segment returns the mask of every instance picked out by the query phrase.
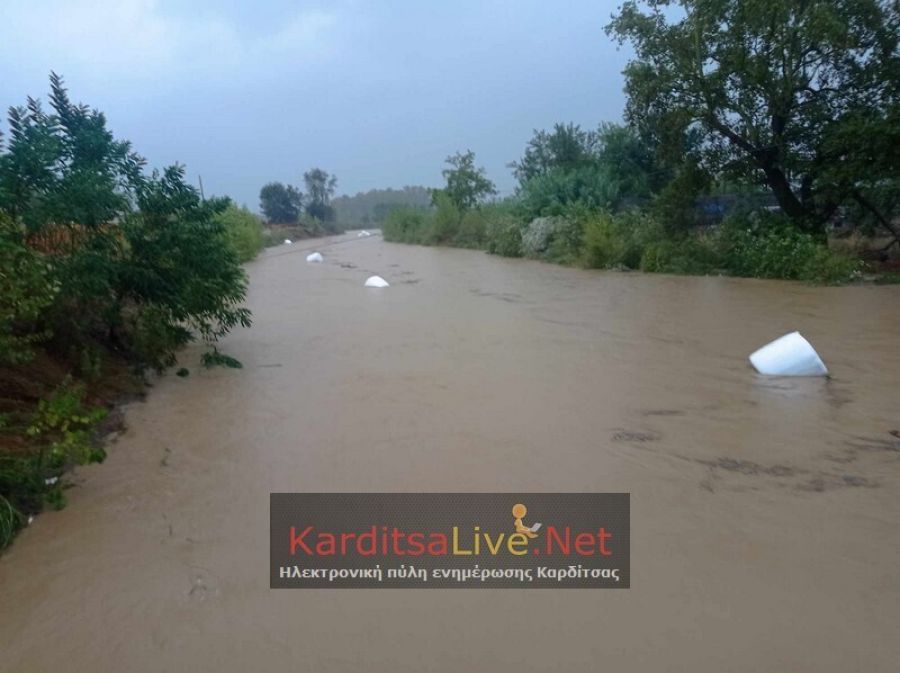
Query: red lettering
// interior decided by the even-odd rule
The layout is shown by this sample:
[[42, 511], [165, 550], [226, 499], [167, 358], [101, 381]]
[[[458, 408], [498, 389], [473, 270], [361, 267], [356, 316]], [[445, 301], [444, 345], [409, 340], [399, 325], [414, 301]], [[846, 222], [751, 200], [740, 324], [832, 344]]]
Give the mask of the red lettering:
[[[377, 550], [377, 536], [376, 534], [377, 528], [373, 525], [370, 530], [359, 535], [357, 539], [357, 552], [362, 556], [372, 556], [376, 554]], [[365, 549], [364, 544], [369, 542], [369, 547]]]
[[417, 533], [412, 533], [407, 536], [408, 548], [407, 554], [413, 556], [421, 556], [425, 551], [424, 538], [424, 534], [416, 532]]
[[583, 556], [589, 556], [594, 554], [594, 536], [590, 533], [579, 533], [575, 539], [575, 548], [577, 553]]
[[430, 541], [428, 545], [428, 553], [433, 556], [447, 555], [448, 551], [448, 540], [446, 535], [442, 533], [432, 533], [430, 536]]
[[571, 534], [570, 527], [565, 527], [564, 540], [560, 538], [558, 531], [554, 526], [548, 526], [546, 540], [546, 553], [549, 555], [554, 553], [553, 548], [554, 539], [559, 549], [562, 554], [569, 554], [571, 550]]
[[297, 537], [295, 526], [290, 528], [290, 551], [291, 555], [295, 555], [297, 546], [299, 546], [309, 555], [313, 555], [313, 551], [306, 544], [302, 539], [313, 530], [313, 526], [309, 526]]
[[612, 533], [608, 533], [604, 528], [600, 528], [597, 535], [599, 542], [600, 554], [603, 556], [610, 556], [614, 553], [606, 548], [606, 541], [613, 538]]

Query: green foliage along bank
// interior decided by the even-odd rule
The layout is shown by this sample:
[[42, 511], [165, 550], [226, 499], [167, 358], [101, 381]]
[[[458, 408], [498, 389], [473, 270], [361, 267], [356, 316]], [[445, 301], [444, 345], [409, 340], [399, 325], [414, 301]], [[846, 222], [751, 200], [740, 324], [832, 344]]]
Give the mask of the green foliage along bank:
[[264, 247], [265, 239], [263, 224], [259, 217], [244, 207], [239, 207], [230, 203], [217, 217], [224, 229], [225, 238], [241, 263], [253, 260]]
[[[485, 202], [493, 187], [474, 179], [472, 155], [457, 155], [444, 172], [448, 187], [433, 191], [432, 208], [396, 208], [387, 214], [382, 231], [387, 241], [484, 249], [491, 253], [596, 268], [691, 274], [721, 274], [832, 283], [848, 282], [859, 275], [861, 263], [831, 250], [821, 238], [798, 227], [787, 215], [756, 209], [737, 209], [716, 225], [707, 224], [697, 203], [710, 186], [710, 177], [689, 159], [670, 164], [636, 133], [624, 127], [604, 124], [595, 132], [582, 131], [578, 126], [557, 124], [551, 132], [537, 131], [528, 145], [522, 160], [511, 165], [521, 184], [515, 195], [500, 202]], [[480, 186], [475, 197], [453, 200], [451, 194], [463, 185]], [[463, 166], [459, 157], [469, 157]]]
[[174, 363], [178, 348], [199, 337], [215, 351], [215, 343], [234, 327], [251, 325], [250, 311], [243, 307], [247, 280], [240, 263], [256, 254], [262, 239], [258, 219], [222, 199], [203, 199], [185, 180], [182, 166], [146, 173], [145, 162], [126, 141], [114, 139], [101, 112], [71, 101], [61, 79], [53, 74], [48, 110], [35, 98], [9, 110], [7, 134], [0, 145], [0, 548], [25, 521], [46, 503], [59, 507], [63, 501], [63, 471], [72, 465], [103, 459], [93, 429], [117, 394], [136, 390], [134, 375], [146, 369], [162, 370]]
[[[699, 274], [713, 273], [836, 283], [858, 278], [865, 264], [837, 250], [858, 253], [887, 279], [896, 278], [900, 255], [900, 5], [889, 1], [774, 3], [763, 0], [720, 0], [702, 3], [631, 0], [623, 3], [606, 28], [609, 38], [632, 47], [632, 55], [625, 69], [626, 126], [604, 123], [594, 130], [567, 123], [534, 132], [521, 158], [510, 165], [518, 183], [515, 195], [500, 204], [485, 202], [493, 186], [475, 167], [471, 151], [451, 158], [441, 193], [451, 196], [449, 204], [435, 193], [432, 209], [401, 209], [387, 215], [383, 229], [386, 240], [485, 248], [489, 252], [594, 267]], [[474, 198], [454, 198], [460, 185], [474, 186], [482, 178], [485, 188]]]

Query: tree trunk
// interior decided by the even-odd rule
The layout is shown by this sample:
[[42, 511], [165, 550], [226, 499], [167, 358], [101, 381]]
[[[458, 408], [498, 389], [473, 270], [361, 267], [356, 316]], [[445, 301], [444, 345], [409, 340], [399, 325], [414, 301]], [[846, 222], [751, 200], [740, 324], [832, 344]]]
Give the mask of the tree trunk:
[[885, 229], [892, 235], [893, 239], [892, 243], [885, 247], [885, 251], [896, 243], [900, 243], [900, 231], [893, 224], [888, 217], [882, 214], [877, 207], [864, 197], [860, 190], [854, 189], [852, 193], [854, 199], [865, 209], [874, 215], [884, 229]]
[[799, 229], [821, 240], [825, 240], [827, 236], [825, 227], [826, 219], [817, 218], [812, 210], [812, 204], [805, 204], [798, 199], [785, 175], [781, 169], [769, 163], [760, 162], [763, 171], [768, 185], [772, 191], [783, 213], [788, 216]]

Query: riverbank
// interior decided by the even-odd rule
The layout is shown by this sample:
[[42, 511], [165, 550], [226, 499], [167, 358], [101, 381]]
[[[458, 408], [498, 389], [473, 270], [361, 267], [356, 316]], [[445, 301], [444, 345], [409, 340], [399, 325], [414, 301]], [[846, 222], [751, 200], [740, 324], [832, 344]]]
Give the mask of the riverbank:
[[[134, 362], [104, 342], [94, 340], [88, 348], [81, 346], [90, 359], [73, 362], [71, 355], [59, 352], [58, 343], [54, 348], [34, 347], [31, 358], [18, 364], [0, 364], [0, 525], [0, 555], [20, 531], [46, 509], [62, 509], [65, 505], [71, 470], [79, 464], [103, 462], [106, 457], [106, 443], [125, 429], [121, 407], [144, 396], [160, 373], [139, 369]], [[217, 350], [200, 354], [195, 362], [182, 358], [184, 366], [171, 367], [170, 374], [185, 378], [198, 368], [220, 365], [240, 368], [241, 362]], [[262, 243], [247, 243], [244, 236], [238, 238], [245, 263], [255, 257]], [[340, 243], [340, 238], [333, 237], [304, 238], [305, 245], [328, 247]], [[302, 249], [282, 245], [282, 254]], [[226, 231], [233, 234], [235, 227], [229, 226]]]
[[584, 268], [692, 275], [711, 275], [803, 281], [818, 284], [836, 285], [860, 282], [900, 283], [900, 257], [891, 253], [891, 246], [882, 239], [867, 239], [857, 234], [823, 241], [801, 231], [780, 215], [765, 212], [730, 216], [716, 226], [665, 225], [664, 220], [650, 210], [631, 209], [614, 212], [573, 207], [565, 216], [529, 218], [515, 202], [483, 204], [461, 212], [443, 199], [434, 210], [398, 208], [388, 214], [383, 227], [385, 239], [394, 242], [479, 249], [505, 257], [520, 257]]
[[[324, 264], [305, 264], [306, 245], [269, 249], [247, 266], [254, 327], [229, 334], [222, 344], [245, 368], [197, 370], [188, 378], [164, 375], [144, 401], [125, 407], [127, 426], [102, 465], [76, 469], [67, 509], [38, 517], [1, 558], [0, 671], [208, 669], [239, 671], [285, 667], [319, 671], [589, 670], [599, 662], [621, 671], [868, 670], [891, 671], [899, 654], [892, 631], [900, 616], [900, 553], [895, 391], [900, 369], [896, 344], [898, 287], [815, 287], [788, 282], [587, 271], [454, 249], [392, 245], [378, 238], [338, 238], [323, 250]], [[632, 494], [632, 588], [627, 591], [275, 591], [268, 589], [268, 493], [292, 491], [626, 491]], [[745, 359], [754, 348], [791, 329], [799, 329], [819, 350], [833, 374], [830, 379], [776, 380], [756, 376]], [[364, 278], [377, 272], [392, 284], [385, 291], [362, 288]], [[200, 356], [193, 345], [179, 357], [184, 363]]]

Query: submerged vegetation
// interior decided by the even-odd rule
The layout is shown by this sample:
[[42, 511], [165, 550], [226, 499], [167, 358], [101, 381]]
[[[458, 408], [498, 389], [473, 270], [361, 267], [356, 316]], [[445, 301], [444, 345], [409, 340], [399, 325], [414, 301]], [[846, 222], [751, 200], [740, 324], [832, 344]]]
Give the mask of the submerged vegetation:
[[44, 503], [59, 507], [64, 501], [62, 472], [71, 465], [100, 461], [105, 456], [96, 441], [95, 429], [115, 396], [139, 389], [134, 378], [147, 369], [159, 371], [175, 363], [177, 349], [199, 337], [210, 346], [209, 364], [234, 363], [214, 348], [218, 339], [237, 326], [250, 326], [251, 315], [243, 306], [247, 280], [239, 263], [254, 256], [263, 242], [260, 219], [222, 198], [204, 199], [185, 180], [182, 166], [146, 173], [144, 161], [127, 142], [114, 139], [101, 112], [72, 103], [60, 77], [52, 74], [49, 111], [36, 98], [8, 111], [9, 136], [0, 147], [0, 548]]

